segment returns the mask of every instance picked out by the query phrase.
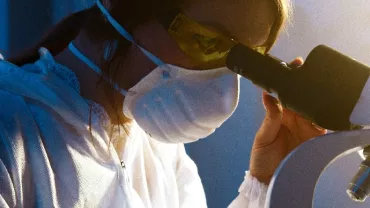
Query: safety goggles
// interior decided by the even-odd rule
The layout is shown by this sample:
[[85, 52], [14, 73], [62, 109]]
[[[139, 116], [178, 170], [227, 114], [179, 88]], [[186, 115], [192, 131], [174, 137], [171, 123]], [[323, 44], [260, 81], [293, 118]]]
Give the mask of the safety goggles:
[[[232, 47], [239, 43], [237, 41], [219, 32], [217, 32], [202, 25], [186, 16], [181, 13], [177, 13], [172, 19], [173, 21], [168, 24], [168, 32], [177, 43], [183, 52], [196, 64], [197, 68], [202, 69], [207, 69], [220, 67], [225, 65], [227, 55]], [[253, 49], [261, 54], [265, 54], [267, 47], [264, 46], [254, 47]]]

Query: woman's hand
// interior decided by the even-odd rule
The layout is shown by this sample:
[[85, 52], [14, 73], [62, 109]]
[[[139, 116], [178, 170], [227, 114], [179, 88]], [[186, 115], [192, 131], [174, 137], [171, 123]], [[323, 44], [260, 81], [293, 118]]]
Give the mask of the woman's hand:
[[[252, 148], [250, 164], [250, 173], [260, 181], [266, 184], [268, 184], [277, 167], [284, 158], [295, 148], [306, 141], [312, 138], [325, 134], [327, 131], [316, 126], [309, 121], [303, 118], [294, 112], [287, 109], [283, 109], [276, 98], [273, 97], [264, 92], [263, 95], [263, 102], [266, 112], [265, 118], [255, 137], [254, 143]], [[290, 64], [293, 65], [302, 65], [304, 61], [300, 58], [298, 58]]]

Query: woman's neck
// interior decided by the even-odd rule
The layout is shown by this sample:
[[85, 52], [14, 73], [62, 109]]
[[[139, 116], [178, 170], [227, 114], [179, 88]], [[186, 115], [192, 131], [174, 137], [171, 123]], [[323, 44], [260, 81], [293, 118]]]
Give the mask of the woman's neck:
[[[55, 57], [56, 61], [61, 64], [66, 66], [74, 72], [80, 84], [80, 90], [81, 96], [86, 99], [91, 100], [103, 106], [110, 118], [112, 124], [123, 123], [129, 120], [123, 115], [122, 108], [123, 101], [124, 97], [116, 91], [106, 82], [102, 80], [100, 75], [98, 74], [86, 64], [74, 55], [68, 47]], [[79, 50], [95, 64], [101, 67], [100, 58], [101, 51], [98, 45], [91, 43], [88, 39], [84, 34], [79, 34], [73, 42], [74, 46]]]

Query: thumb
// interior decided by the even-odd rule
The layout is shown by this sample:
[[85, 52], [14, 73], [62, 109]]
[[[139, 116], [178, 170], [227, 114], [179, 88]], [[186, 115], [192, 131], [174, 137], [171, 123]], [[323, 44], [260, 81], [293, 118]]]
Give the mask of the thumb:
[[254, 144], [255, 148], [260, 148], [270, 144], [275, 140], [281, 127], [283, 114], [282, 113], [283, 111], [281, 106], [278, 100], [275, 98], [269, 95], [265, 92], [263, 92], [263, 104], [265, 108], [266, 112], [266, 114], [263, 122], [261, 126], [256, 135]]

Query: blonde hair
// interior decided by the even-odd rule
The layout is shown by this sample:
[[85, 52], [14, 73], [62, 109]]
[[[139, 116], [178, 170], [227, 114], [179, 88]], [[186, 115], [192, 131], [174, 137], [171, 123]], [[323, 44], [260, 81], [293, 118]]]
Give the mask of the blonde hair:
[[277, 12], [275, 21], [271, 28], [271, 31], [267, 41], [265, 45], [267, 48], [267, 52], [269, 51], [276, 42], [281, 32], [286, 30], [288, 25], [290, 24], [290, 21], [292, 13], [292, 5], [290, 0], [273, 0], [276, 5]]

